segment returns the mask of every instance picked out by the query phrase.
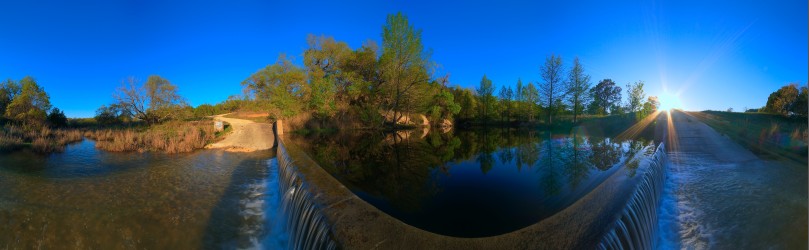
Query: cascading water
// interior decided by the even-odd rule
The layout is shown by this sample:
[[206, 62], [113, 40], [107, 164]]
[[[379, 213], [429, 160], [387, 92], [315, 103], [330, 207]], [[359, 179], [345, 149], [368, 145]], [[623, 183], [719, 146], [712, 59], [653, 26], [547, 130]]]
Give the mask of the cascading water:
[[326, 222], [318, 206], [312, 202], [312, 193], [308, 191], [306, 182], [302, 180], [301, 175], [294, 169], [296, 168], [282, 143], [278, 143], [278, 156], [277, 157], [279, 169], [279, 182], [282, 195], [282, 210], [287, 219], [286, 224], [289, 235], [289, 249], [336, 249], [337, 245], [331, 235], [331, 228]]
[[660, 144], [650, 161], [648, 169], [641, 177], [638, 184], [629, 201], [620, 216], [618, 220], [613, 223], [613, 227], [602, 239], [598, 246], [599, 249], [651, 249], [655, 246], [656, 234], [658, 220], [657, 209], [660, 202], [660, 197], [664, 187], [666, 166], [665, 165], [667, 157], [665, 151], [664, 144]]

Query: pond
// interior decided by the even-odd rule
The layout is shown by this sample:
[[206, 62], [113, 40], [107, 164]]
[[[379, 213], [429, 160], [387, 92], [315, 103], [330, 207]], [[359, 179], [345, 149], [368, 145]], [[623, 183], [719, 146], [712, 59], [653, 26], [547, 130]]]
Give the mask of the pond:
[[651, 139], [640, 137], [630, 141], [566, 132], [503, 129], [499, 130], [460, 130], [443, 132], [432, 130], [423, 135], [421, 131], [403, 131], [396, 133], [346, 133], [324, 136], [294, 136], [291, 140], [329, 173], [359, 197], [377, 208], [409, 225], [442, 235], [461, 237], [482, 237], [504, 234], [527, 227], [553, 215], [574, 203], [614, 174], [634, 175], [640, 159], [654, 154], [655, 145]]
[[252, 247], [276, 248], [284, 244], [285, 239], [276, 218], [278, 209], [277, 175], [274, 150], [251, 153], [230, 153], [219, 150], [204, 150], [186, 154], [138, 153], [109, 153], [96, 150], [92, 141], [86, 140], [80, 143], [68, 146], [63, 153], [40, 155], [24, 151], [0, 154], [0, 248], [8, 248], [145, 249], [247, 248]]

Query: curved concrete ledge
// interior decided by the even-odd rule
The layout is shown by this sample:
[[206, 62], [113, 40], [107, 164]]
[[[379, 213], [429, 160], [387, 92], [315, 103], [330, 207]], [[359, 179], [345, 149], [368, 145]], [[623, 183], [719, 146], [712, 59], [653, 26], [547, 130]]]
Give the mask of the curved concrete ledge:
[[649, 167], [650, 161], [644, 156], [634, 178], [628, 176], [625, 165], [592, 191], [568, 207], [554, 215], [522, 229], [501, 235], [478, 238], [460, 238], [436, 234], [408, 225], [385, 213], [358, 197], [323, 169], [304, 152], [291, 143], [287, 144], [288, 138], [282, 134], [278, 136], [278, 151], [279, 163], [299, 173], [298, 181], [305, 182], [313, 203], [317, 204], [317, 213], [321, 214], [331, 231], [329, 235], [341, 246], [348, 249], [593, 249], [597, 247], [605, 235], [611, 231], [632, 197], [638, 183]]

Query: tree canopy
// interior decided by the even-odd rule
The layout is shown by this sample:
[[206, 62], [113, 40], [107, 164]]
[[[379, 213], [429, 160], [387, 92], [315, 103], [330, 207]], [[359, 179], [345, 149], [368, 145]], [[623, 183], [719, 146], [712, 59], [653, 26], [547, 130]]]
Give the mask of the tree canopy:
[[[20, 89], [18, 94], [14, 95], [12, 100], [5, 109], [5, 117], [13, 121], [21, 123], [25, 126], [39, 126], [44, 125], [47, 117], [47, 113], [51, 108], [49, 97], [42, 87], [37, 84], [33, 77], [27, 76], [19, 81]], [[14, 84], [8, 84], [8, 86], [12, 86]]]
[[167, 80], [157, 75], [151, 75], [143, 85], [138, 86], [138, 81], [133, 77], [128, 78], [124, 84], [117, 91], [114, 95], [117, 104], [135, 117], [150, 124], [154, 124], [175, 118], [181, 114], [179, 111], [187, 105], [184, 99], [177, 93], [178, 88]]
[[799, 91], [797, 83], [792, 83], [781, 88], [769, 95], [766, 105], [762, 111], [765, 112], [787, 115], [791, 113], [805, 115], [807, 114], [807, 86], [802, 86]]
[[592, 114], [604, 115], [608, 112], [612, 113], [612, 110], [619, 106], [621, 99], [621, 95], [622, 87], [616, 86], [615, 82], [610, 79], [603, 79], [594, 87], [590, 90], [590, 94], [592, 97], [592, 101], [588, 107], [588, 112]]

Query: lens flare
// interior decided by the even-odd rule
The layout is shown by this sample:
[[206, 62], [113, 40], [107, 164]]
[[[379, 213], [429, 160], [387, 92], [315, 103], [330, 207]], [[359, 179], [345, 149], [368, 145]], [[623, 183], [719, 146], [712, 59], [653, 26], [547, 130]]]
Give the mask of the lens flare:
[[665, 111], [669, 111], [673, 109], [682, 109], [682, 104], [678, 96], [665, 92], [659, 96], [660, 108], [661, 110]]

